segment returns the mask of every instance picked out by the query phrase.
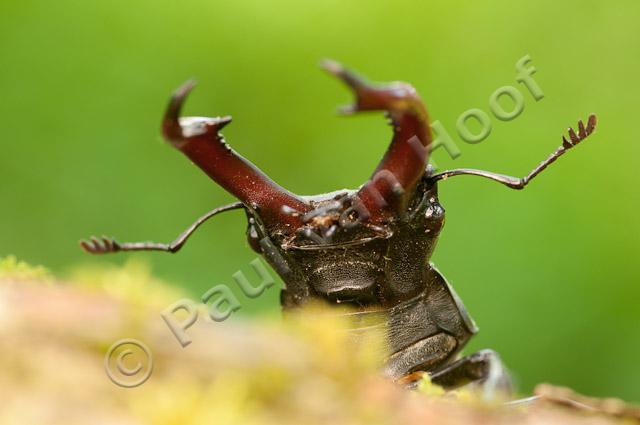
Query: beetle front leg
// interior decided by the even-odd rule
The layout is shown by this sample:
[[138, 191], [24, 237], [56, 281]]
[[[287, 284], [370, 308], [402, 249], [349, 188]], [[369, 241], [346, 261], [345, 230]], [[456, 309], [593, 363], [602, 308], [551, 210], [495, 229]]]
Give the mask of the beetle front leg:
[[433, 383], [442, 387], [446, 390], [451, 390], [468, 384], [477, 385], [481, 390], [485, 399], [493, 399], [496, 395], [503, 394], [510, 395], [512, 388], [510, 378], [498, 354], [491, 350], [482, 350], [454, 362], [437, 371], [430, 373], [430, 378]]
[[103, 236], [102, 238], [91, 237], [89, 241], [83, 240], [79, 242], [80, 246], [87, 252], [94, 254], [99, 254], [114, 253], [124, 251], [161, 251], [173, 253], [177, 252], [183, 247], [187, 240], [197, 229], [201, 225], [210, 218], [220, 213], [234, 209], [245, 208], [241, 202], [236, 202], [231, 204], [220, 207], [210, 211], [201, 217], [182, 233], [172, 242], [167, 244], [148, 242], [120, 243], [114, 239]]
[[444, 180], [450, 177], [461, 175], [473, 175], [491, 179], [507, 186], [513, 189], [522, 189], [534, 178], [566, 152], [588, 137], [594, 131], [597, 121], [596, 116], [592, 114], [589, 118], [586, 127], [582, 121], [578, 121], [578, 130], [577, 134], [571, 127], [568, 131], [569, 135], [569, 140], [564, 135], [562, 145], [553, 152], [548, 158], [543, 161], [526, 176], [522, 178], [513, 177], [485, 171], [472, 169], [457, 169], [440, 172], [427, 178], [431, 181]]

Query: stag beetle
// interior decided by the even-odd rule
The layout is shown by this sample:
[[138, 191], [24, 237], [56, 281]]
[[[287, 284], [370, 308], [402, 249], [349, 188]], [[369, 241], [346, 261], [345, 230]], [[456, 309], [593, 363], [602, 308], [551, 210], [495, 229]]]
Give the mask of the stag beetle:
[[281, 305], [287, 311], [312, 300], [322, 300], [330, 304], [347, 304], [357, 311], [351, 314], [364, 322], [373, 317], [379, 318], [387, 330], [389, 350], [384, 369], [385, 375], [410, 385], [422, 374], [428, 373], [433, 382], [449, 390], [471, 382], [486, 388], [509, 389], [510, 381], [496, 352], [485, 350], [460, 359], [458, 353], [478, 329], [453, 289], [429, 260], [444, 222], [444, 210], [438, 200], [437, 182], [454, 176], [473, 175], [491, 179], [513, 189], [522, 189], [549, 165], [592, 133], [596, 124], [595, 114], [589, 117], [586, 126], [580, 120], [577, 133], [570, 127], [560, 146], [523, 179], [474, 169], [459, 169], [437, 172], [427, 165], [432, 138], [426, 108], [413, 87], [405, 83], [372, 84], [335, 62], [325, 61], [323, 67], [346, 84], [355, 94], [356, 104], [343, 108], [341, 112], [384, 111], [394, 131], [390, 146], [369, 181], [356, 190], [345, 190], [314, 196], [299, 196], [286, 190], [229, 147], [220, 132], [232, 119], [228, 116], [213, 118], [179, 116], [184, 100], [196, 83], [189, 81], [179, 88], [171, 98], [162, 123], [164, 137], [239, 201], [210, 211], [199, 219], [170, 244], [145, 242], [121, 243], [106, 237], [79, 242], [83, 249], [94, 254], [147, 250], [177, 252], [198, 227], [216, 214], [235, 209], [244, 209], [248, 219], [247, 235], [250, 246], [264, 257], [282, 278]]

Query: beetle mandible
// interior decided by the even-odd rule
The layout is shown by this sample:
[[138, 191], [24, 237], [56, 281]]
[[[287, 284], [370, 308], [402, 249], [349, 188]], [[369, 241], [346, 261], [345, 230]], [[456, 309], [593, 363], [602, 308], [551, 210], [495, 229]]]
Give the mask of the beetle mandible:
[[125, 251], [179, 251], [193, 232], [208, 219], [219, 213], [235, 209], [244, 209], [248, 219], [247, 235], [250, 246], [264, 257], [282, 279], [281, 304], [284, 309], [291, 309], [317, 299], [332, 304], [346, 304], [356, 309], [355, 318], [381, 318], [387, 329], [390, 349], [384, 369], [385, 375], [410, 385], [421, 373], [429, 373], [433, 382], [449, 390], [472, 382], [486, 389], [509, 389], [510, 381], [496, 353], [487, 349], [460, 359], [458, 353], [478, 330], [454, 290], [429, 260], [444, 222], [444, 210], [438, 200], [437, 182], [454, 176], [473, 175], [490, 179], [513, 189], [522, 189], [544, 169], [591, 134], [595, 130], [596, 116], [590, 115], [586, 124], [579, 120], [577, 132], [570, 128], [557, 149], [526, 176], [519, 178], [473, 169], [456, 169], [437, 173], [427, 165], [432, 138], [426, 108], [414, 88], [406, 83], [371, 84], [334, 61], [324, 61], [323, 67], [346, 84], [355, 94], [355, 104], [344, 108], [342, 112], [385, 111], [393, 130], [390, 146], [369, 181], [356, 190], [345, 190], [314, 196], [299, 196], [286, 190], [229, 147], [219, 130], [231, 122], [231, 117], [180, 117], [180, 109], [195, 83], [190, 81], [181, 86], [171, 98], [162, 123], [164, 137], [239, 201], [210, 211], [169, 244], [145, 242], [121, 243], [106, 237], [79, 242], [86, 251], [97, 254]]

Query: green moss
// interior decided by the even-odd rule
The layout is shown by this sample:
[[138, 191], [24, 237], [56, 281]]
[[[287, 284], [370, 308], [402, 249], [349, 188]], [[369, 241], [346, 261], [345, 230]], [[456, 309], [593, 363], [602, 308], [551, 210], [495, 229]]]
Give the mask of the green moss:
[[50, 282], [53, 280], [53, 276], [49, 270], [42, 266], [34, 266], [22, 261], [19, 261], [16, 256], [10, 255], [9, 256], [0, 258], [0, 279], [25, 280], [36, 280], [42, 282]]

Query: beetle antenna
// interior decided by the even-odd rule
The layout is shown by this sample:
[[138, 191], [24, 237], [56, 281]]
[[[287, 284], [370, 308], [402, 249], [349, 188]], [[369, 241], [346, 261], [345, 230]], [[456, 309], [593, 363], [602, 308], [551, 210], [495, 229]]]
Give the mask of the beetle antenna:
[[456, 169], [441, 172], [428, 177], [428, 181], [433, 182], [440, 180], [446, 180], [447, 178], [462, 175], [473, 175], [487, 178], [498, 182], [512, 189], [522, 189], [534, 178], [569, 150], [584, 140], [594, 132], [597, 122], [597, 118], [595, 114], [591, 114], [588, 119], [586, 127], [581, 119], [578, 123], [578, 129], [577, 133], [572, 127], [568, 129], [568, 137], [562, 136], [562, 143], [548, 158], [543, 161], [526, 176], [522, 178], [515, 177], [474, 169]]
[[83, 240], [79, 242], [80, 246], [87, 252], [94, 254], [100, 254], [113, 253], [123, 251], [161, 251], [174, 253], [180, 250], [184, 245], [190, 236], [206, 221], [217, 214], [236, 209], [245, 208], [244, 204], [240, 202], [236, 202], [224, 206], [213, 209], [201, 217], [182, 233], [172, 242], [167, 244], [148, 242], [120, 243], [114, 239], [103, 236], [99, 239], [94, 236], [91, 237], [89, 241]]

